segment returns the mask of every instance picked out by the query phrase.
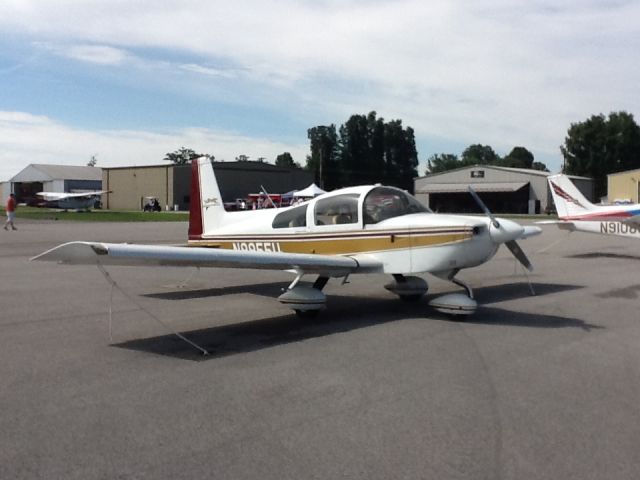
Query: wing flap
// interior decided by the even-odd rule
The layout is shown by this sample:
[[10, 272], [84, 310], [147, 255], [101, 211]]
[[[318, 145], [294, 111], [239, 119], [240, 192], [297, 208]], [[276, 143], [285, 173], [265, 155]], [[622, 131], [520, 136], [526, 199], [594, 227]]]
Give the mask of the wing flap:
[[194, 247], [165, 246], [127, 244], [117, 244], [93, 242], [70, 242], [55, 247], [31, 259], [33, 261], [49, 261], [75, 265], [94, 264], [132, 266], [186, 266], [283, 270], [294, 270], [307, 273], [316, 273], [331, 276], [343, 276], [356, 271], [365, 272], [381, 270], [381, 264], [371, 259], [358, 259], [353, 257], [287, 253], [283, 252], [265, 252], [241, 251]]

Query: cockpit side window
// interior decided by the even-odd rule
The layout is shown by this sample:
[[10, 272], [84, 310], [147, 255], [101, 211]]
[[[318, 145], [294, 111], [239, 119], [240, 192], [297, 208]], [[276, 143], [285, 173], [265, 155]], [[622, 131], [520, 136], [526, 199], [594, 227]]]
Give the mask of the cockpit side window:
[[306, 226], [306, 213], [308, 205], [306, 204], [298, 207], [292, 208], [278, 214], [275, 217], [272, 224], [273, 228], [285, 228], [302, 227]]
[[342, 194], [318, 200], [316, 204], [314, 213], [315, 225], [321, 225], [350, 224], [358, 223], [358, 204], [359, 194]]
[[390, 218], [415, 213], [425, 213], [431, 211], [423, 205], [415, 198], [402, 190], [386, 187], [378, 187], [371, 190], [367, 195], [364, 201], [363, 214], [365, 224], [374, 224]]

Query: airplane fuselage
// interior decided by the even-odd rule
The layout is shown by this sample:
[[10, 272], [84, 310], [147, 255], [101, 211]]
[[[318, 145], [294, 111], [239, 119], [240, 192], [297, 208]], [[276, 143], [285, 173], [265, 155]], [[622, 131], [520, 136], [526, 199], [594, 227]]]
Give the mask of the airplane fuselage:
[[[370, 225], [363, 224], [362, 215], [356, 224], [320, 224], [314, 216], [313, 200], [305, 213], [305, 225], [277, 228], [277, 216], [298, 207], [257, 211], [229, 212], [224, 219], [229, 223], [210, 234], [204, 234], [199, 238], [190, 240], [188, 245], [241, 251], [278, 252], [364, 257], [383, 263], [383, 273], [411, 273], [443, 271], [473, 267], [482, 264], [495, 254], [497, 247], [488, 234], [488, 219], [480, 217], [466, 217], [427, 213], [415, 213], [392, 218]], [[459, 244], [465, 242], [468, 248], [460, 249]]]
[[88, 209], [93, 208], [95, 204], [98, 197], [84, 198], [70, 198], [60, 199], [53, 202], [54, 208], [66, 209], [73, 210], [84, 210]]
[[566, 224], [560, 223], [558, 225], [559, 227], [566, 230], [600, 234], [636, 238], [640, 238], [640, 226], [636, 224], [628, 224], [621, 221], [609, 220], [575, 220]]

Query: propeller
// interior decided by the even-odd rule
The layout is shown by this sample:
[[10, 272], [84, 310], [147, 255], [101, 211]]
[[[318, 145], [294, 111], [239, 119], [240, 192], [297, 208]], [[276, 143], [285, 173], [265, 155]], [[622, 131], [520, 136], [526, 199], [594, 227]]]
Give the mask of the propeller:
[[468, 190], [473, 198], [490, 220], [492, 228], [489, 228], [489, 233], [492, 240], [498, 244], [505, 244], [509, 250], [514, 256], [527, 270], [532, 271], [533, 267], [531, 263], [521, 248], [516, 241], [525, 231], [524, 227], [512, 221], [504, 219], [498, 220], [491, 212], [469, 184]]

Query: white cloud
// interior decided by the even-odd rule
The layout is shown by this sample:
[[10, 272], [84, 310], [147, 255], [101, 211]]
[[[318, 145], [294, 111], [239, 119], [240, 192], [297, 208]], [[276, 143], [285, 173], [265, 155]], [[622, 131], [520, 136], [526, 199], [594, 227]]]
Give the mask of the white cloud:
[[77, 45], [72, 47], [65, 53], [71, 58], [91, 63], [95, 63], [103, 65], [118, 65], [123, 63], [127, 57], [127, 53], [123, 50], [107, 46], [95, 45]]
[[40, 48], [51, 52], [57, 55], [84, 62], [102, 65], [120, 65], [132, 57], [129, 53], [122, 49], [104, 45], [74, 44], [56, 44], [49, 42], [34, 42], [34, 45]]
[[309, 145], [289, 144], [239, 135], [232, 132], [217, 131], [201, 128], [189, 128], [168, 132], [125, 130], [85, 130], [72, 127], [43, 116], [38, 116], [23, 112], [0, 112], [0, 181], [8, 180], [30, 163], [84, 165], [96, 153], [99, 167], [162, 164], [165, 154], [184, 146], [200, 153], [212, 154], [219, 160], [234, 160], [237, 155], [244, 154], [254, 159], [264, 156], [269, 162], [285, 151], [289, 151], [297, 162], [304, 164]]
[[556, 154], [570, 123], [594, 114], [622, 109], [639, 114], [640, 102], [635, 90], [640, 79], [637, 52], [640, 47], [640, 1], [605, 2], [572, 0], [560, 4], [546, 0], [480, 0], [475, 2], [444, 0], [348, 1], [279, 1], [207, 2], [170, 0], [165, 2], [97, 0], [78, 2], [74, 0], [24, 0], [5, 3], [0, 9], [0, 28], [57, 44], [72, 45], [64, 54], [79, 60], [117, 65], [133, 58], [142, 64], [145, 49], [170, 52], [168, 59], [184, 54], [190, 60], [176, 63], [182, 71], [215, 79], [251, 81], [256, 92], [268, 89], [269, 95], [228, 95], [235, 101], [266, 101], [275, 97], [283, 110], [312, 112], [339, 124], [351, 114], [375, 110], [387, 118], [397, 117], [414, 127], [418, 136], [447, 138], [461, 143], [484, 142], [495, 146], [524, 145], [535, 151]]
[[191, 63], [187, 64], [183, 64], [179, 65], [179, 68], [185, 71], [208, 76], [215, 77], [233, 78], [237, 76], [233, 71], [210, 67], [205, 66]]

